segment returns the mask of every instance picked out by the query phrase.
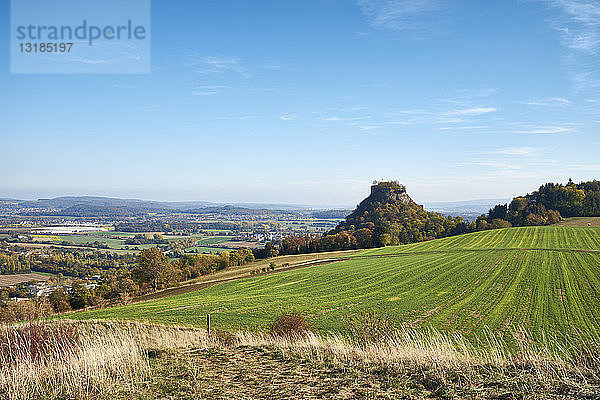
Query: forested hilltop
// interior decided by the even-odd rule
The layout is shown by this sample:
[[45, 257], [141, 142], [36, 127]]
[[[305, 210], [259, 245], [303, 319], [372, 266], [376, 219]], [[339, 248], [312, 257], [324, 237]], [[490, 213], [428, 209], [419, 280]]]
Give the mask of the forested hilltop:
[[479, 217], [474, 221], [466, 221], [459, 217], [446, 216], [436, 212], [427, 211], [413, 201], [407, 193], [405, 186], [395, 181], [375, 182], [368, 197], [362, 201], [352, 213], [332, 231], [321, 237], [288, 237], [279, 244], [279, 254], [293, 254], [313, 252], [376, 247], [411, 243], [483, 230], [522, 226], [548, 225], [558, 223], [562, 218], [581, 216], [600, 216], [600, 181], [595, 180], [576, 184], [570, 180], [566, 185], [550, 183], [541, 186], [538, 190], [524, 196], [515, 197], [510, 203], [497, 205], [486, 214]]
[[358, 205], [354, 211], [329, 234], [337, 235], [346, 233], [355, 237], [359, 247], [374, 247], [416, 242], [463, 233], [468, 229], [462, 218], [446, 216], [439, 213], [425, 211], [422, 206], [415, 203], [407, 193], [406, 187], [394, 181], [376, 183], [372, 186], [370, 195]]
[[414, 202], [407, 193], [405, 186], [395, 181], [377, 182], [371, 186], [371, 194], [361, 202], [351, 214], [333, 230], [321, 237], [287, 237], [279, 245], [279, 254], [294, 254], [299, 253], [377, 247], [417, 242], [464, 233], [475, 230], [475, 223], [468, 224], [460, 217], [445, 216], [439, 213], [426, 211], [422, 206]]
[[538, 190], [524, 196], [514, 198], [511, 203], [498, 205], [491, 209], [487, 215], [479, 218], [480, 228], [486, 228], [484, 221], [491, 224], [494, 220], [500, 220], [513, 226], [552, 225], [562, 218], [573, 217], [585, 217], [600, 216], [600, 181], [595, 180], [576, 184], [571, 180], [566, 185], [550, 183], [541, 186]]

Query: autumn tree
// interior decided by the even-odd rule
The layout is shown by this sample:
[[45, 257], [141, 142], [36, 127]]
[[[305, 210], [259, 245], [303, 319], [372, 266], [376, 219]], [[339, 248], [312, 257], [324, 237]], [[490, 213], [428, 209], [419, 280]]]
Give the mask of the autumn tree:
[[132, 278], [141, 284], [150, 284], [154, 290], [157, 290], [166, 287], [171, 283], [178, 280], [180, 272], [176, 266], [170, 262], [168, 258], [158, 249], [153, 247], [142, 251], [137, 258], [137, 264], [132, 270]]
[[55, 312], [62, 312], [66, 311], [71, 310], [71, 306], [69, 302], [69, 296], [61, 286], [52, 292], [49, 296], [49, 300]]
[[89, 290], [86, 285], [82, 282], [74, 282], [70, 289], [69, 301], [71, 308], [75, 309], [80, 309], [92, 304], [92, 296]]

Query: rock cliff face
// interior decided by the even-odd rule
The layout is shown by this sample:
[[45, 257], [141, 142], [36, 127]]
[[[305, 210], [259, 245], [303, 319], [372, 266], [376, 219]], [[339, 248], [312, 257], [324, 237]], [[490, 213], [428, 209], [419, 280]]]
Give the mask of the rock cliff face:
[[395, 202], [399, 202], [405, 205], [412, 205], [416, 204], [407, 193], [404, 185], [391, 181], [393, 182], [380, 182], [371, 186], [371, 191], [370, 196], [365, 199], [361, 204], [365, 202], [377, 202], [382, 203]]
[[426, 214], [420, 205], [415, 203], [407, 193], [405, 186], [395, 181], [388, 181], [386, 182], [378, 182], [371, 186], [371, 192], [369, 196], [363, 200], [351, 214], [347, 216], [346, 220], [337, 226], [334, 232], [339, 232], [345, 230], [353, 230], [362, 228], [377, 229], [383, 224], [394, 223], [404, 219], [408, 215]]

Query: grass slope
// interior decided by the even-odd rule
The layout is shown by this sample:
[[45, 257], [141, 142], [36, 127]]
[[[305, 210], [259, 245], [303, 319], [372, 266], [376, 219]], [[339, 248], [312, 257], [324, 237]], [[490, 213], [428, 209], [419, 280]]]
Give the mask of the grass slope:
[[377, 308], [383, 312], [396, 316], [403, 324], [413, 327], [432, 327], [469, 334], [483, 332], [485, 327], [502, 333], [520, 325], [538, 334], [570, 334], [581, 331], [600, 338], [600, 252], [594, 250], [600, 249], [600, 228], [528, 227], [481, 232], [411, 245], [375, 249], [359, 253], [353, 259], [276, 274], [239, 280], [210, 287], [203, 290], [138, 304], [73, 314], [68, 317], [82, 319], [103, 318], [145, 319], [158, 322], [204, 326], [206, 314], [211, 312], [213, 324], [222, 328], [264, 328], [283, 311], [298, 310], [308, 314], [315, 327], [321, 330], [343, 329], [345, 316], [367, 309]]

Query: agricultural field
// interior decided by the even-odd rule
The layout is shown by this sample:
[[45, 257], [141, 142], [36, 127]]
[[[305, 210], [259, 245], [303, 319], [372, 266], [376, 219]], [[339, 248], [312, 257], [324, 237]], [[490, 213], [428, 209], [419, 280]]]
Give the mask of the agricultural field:
[[255, 248], [260, 246], [255, 242], [232, 241], [230, 236], [210, 236], [208, 237], [201, 238], [197, 242], [195, 246], [185, 249], [185, 253], [209, 253], [216, 254], [236, 248], [246, 247], [247, 248]]
[[201, 234], [181, 235], [176, 235], [162, 234], [163, 238], [172, 241], [182, 240], [189, 239], [199, 240], [206, 237], [206, 235]]
[[567, 250], [600, 251], [600, 228], [590, 227], [582, 227], [578, 228], [557, 226], [538, 226], [534, 227], [523, 227], [484, 231], [402, 246], [390, 246], [366, 251], [361, 255], [383, 255], [412, 252], [451, 251], [476, 250]]
[[217, 247], [195, 246], [189, 248], [185, 249], [186, 254], [187, 253], [203, 253], [218, 254], [224, 251], [228, 251], [232, 249]]
[[82, 246], [90, 245], [95, 242], [98, 242], [107, 245], [110, 250], [146, 249], [155, 246], [154, 244], [131, 245], [126, 245], [123, 240], [115, 236], [110, 237], [104, 236], [101, 234], [63, 234], [59, 235], [33, 235], [34, 242], [46, 242], [51, 241], [57, 244], [63, 244], [63, 242], [70, 242], [75, 245]]
[[37, 273], [18, 274], [0, 275], [0, 287], [6, 287], [16, 285], [22, 283], [33, 281], [46, 281], [50, 279], [56, 275], [47, 273], [43, 273], [35, 272]]
[[215, 245], [230, 241], [231, 241], [231, 237], [227, 236], [215, 236], [211, 237], [207, 237], [201, 238], [198, 242], [199, 245]]
[[[134, 238], [137, 235], [144, 234], [150, 237], [158, 232], [135, 233], [111, 231], [103, 231], [103, 232], [60, 234], [32, 234], [33, 241], [28, 243], [19, 243], [23, 246], [40, 248], [47, 247], [51, 244], [60, 247], [76, 246], [93, 247], [97, 250], [102, 251], [109, 251], [117, 253], [136, 253], [144, 249], [157, 246], [151, 243], [143, 244], [126, 244], [125, 240]], [[186, 252], [193, 253], [210, 253], [214, 254], [237, 247], [257, 247], [256, 243], [231, 241], [232, 236], [208, 236], [201, 234], [194, 234], [192, 235], [163, 235], [163, 238], [171, 242], [175, 242], [185, 240], [190, 240], [197, 241], [196, 245], [187, 249]], [[107, 248], [96, 248], [92, 245], [95, 242], [101, 243], [109, 247]], [[225, 246], [217, 246], [223, 242]]]
[[211, 313], [216, 327], [228, 329], [265, 329], [280, 313], [294, 311], [305, 313], [315, 328], [321, 331], [343, 330], [346, 316], [373, 309], [392, 316], [403, 326], [419, 328], [431, 327], [470, 335], [490, 331], [508, 333], [518, 327], [523, 327], [535, 334], [564, 335], [580, 332], [600, 337], [600, 250], [600, 228], [528, 227], [481, 232], [411, 245], [390, 247], [355, 253], [338, 262], [223, 283], [202, 290], [142, 303], [102, 310], [79, 313], [69, 316], [80, 319], [99, 318], [145, 319], [157, 322], [203, 326], [206, 314]]

